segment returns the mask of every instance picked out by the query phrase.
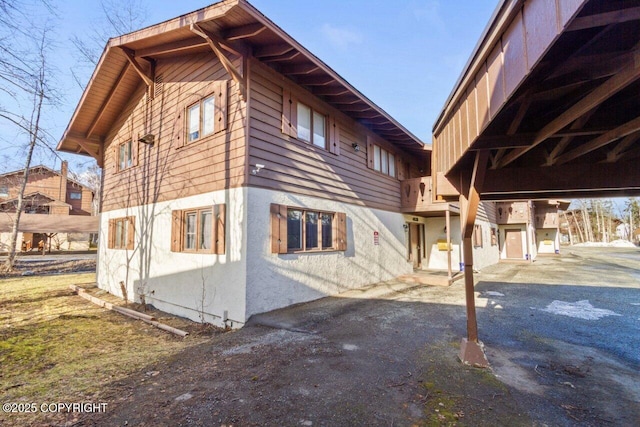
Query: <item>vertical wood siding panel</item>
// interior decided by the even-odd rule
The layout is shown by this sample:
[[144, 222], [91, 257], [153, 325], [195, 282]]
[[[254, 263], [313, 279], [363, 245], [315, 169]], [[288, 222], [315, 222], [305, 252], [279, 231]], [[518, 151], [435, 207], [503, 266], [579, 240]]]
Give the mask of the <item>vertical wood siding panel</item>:
[[340, 155], [340, 133], [339, 124], [336, 119], [334, 115], [330, 115], [329, 118], [330, 125], [329, 140], [329, 151], [333, 154]]
[[503, 52], [505, 80], [505, 90], [507, 94], [511, 94], [524, 77], [528, 70], [527, 65], [525, 47], [525, 35], [522, 17], [522, 13], [519, 13], [503, 36]]
[[270, 205], [271, 227], [270, 237], [271, 243], [271, 252], [276, 254], [281, 253], [287, 253], [287, 209], [285, 205], [272, 204]]
[[544, 52], [558, 33], [559, 31], [555, 0], [532, 0], [525, 3], [524, 10], [524, 20], [526, 32], [527, 59], [529, 69], [533, 68], [536, 63], [540, 60]]
[[558, 0], [559, 5], [560, 17], [560, 22], [563, 27], [565, 27], [571, 18], [578, 12], [581, 7], [585, 2], [585, 0]]
[[468, 113], [469, 129], [470, 141], [474, 141], [478, 136], [479, 134], [477, 122], [477, 117], [476, 94], [475, 85], [468, 90], [467, 99]]
[[485, 65], [483, 66], [476, 77], [477, 101], [478, 124], [480, 133], [482, 132], [489, 122], [489, 105], [488, 82], [488, 78]]
[[502, 48], [501, 43], [498, 43], [489, 56], [487, 61], [488, 69], [488, 79], [490, 99], [490, 115], [493, 119], [501, 107], [505, 100], [504, 85], [504, 79], [502, 61]]
[[134, 250], [135, 238], [135, 216], [132, 216], [127, 218], [127, 223], [128, 228], [127, 235], [127, 239], [126, 248], [130, 250]]

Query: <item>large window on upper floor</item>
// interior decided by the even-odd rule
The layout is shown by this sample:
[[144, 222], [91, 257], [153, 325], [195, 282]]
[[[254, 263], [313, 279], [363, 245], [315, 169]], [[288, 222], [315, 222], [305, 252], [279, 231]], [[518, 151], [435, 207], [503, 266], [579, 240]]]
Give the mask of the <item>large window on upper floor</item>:
[[310, 107], [302, 103], [298, 102], [297, 109], [297, 131], [298, 139], [311, 143], [316, 146], [326, 149], [326, 139], [327, 129], [326, 116], [314, 110]]
[[367, 155], [369, 168], [381, 173], [395, 178], [404, 179], [400, 176], [405, 174], [397, 174], [398, 167], [397, 165], [398, 159], [395, 154], [378, 144], [368, 140], [367, 145]]
[[6, 185], [0, 185], [0, 197], [6, 198], [9, 197], [9, 187]]
[[301, 102], [297, 98], [289, 89], [283, 87], [282, 120], [282, 133], [298, 140], [326, 150], [333, 154], [340, 155], [340, 139], [339, 124], [333, 115], [325, 113], [330, 109], [324, 109], [320, 103], [308, 99], [309, 102]]
[[188, 107], [187, 118], [187, 142], [191, 142], [214, 133], [215, 113], [215, 96], [211, 95]]
[[134, 146], [132, 140], [130, 140], [125, 142], [118, 145], [117, 149], [118, 171], [121, 171], [129, 168], [134, 165]]
[[213, 89], [213, 93], [207, 93], [203, 96], [193, 95], [187, 100], [188, 103], [184, 112], [185, 115], [184, 122], [185, 129], [182, 134], [177, 136], [176, 147], [179, 148], [187, 144], [199, 141], [227, 129], [227, 93], [228, 81], [224, 80], [212, 82], [212, 87], [208, 86], [209, 90]]

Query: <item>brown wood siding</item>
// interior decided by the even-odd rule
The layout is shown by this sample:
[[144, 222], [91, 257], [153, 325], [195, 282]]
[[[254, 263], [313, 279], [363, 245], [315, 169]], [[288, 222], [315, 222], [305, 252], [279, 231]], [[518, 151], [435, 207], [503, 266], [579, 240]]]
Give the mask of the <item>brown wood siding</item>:
[[[257, 61], [251, 60], [250, 100], [249, 165], [264, 164], [265, 168], [258, 173], [249, 175], [249, 185], [325, 198], [377, 208], [398, 211], [400, 207], [400, 181], [367, 168], [368, 136], [374, 142], [398, 157], [409, 160], [411, 156], [391, 144], [372, 134], [360, 125]], [[296, 139], [283, 132], [283, 98], [290, 94], [296, 99], [314, 108], [327, 113], [330, 121], [335, 120], [337, 130], [333, 134], [339, 137], [339, 146], [331, 152]], [[416, 173], [425, 166], [412, 165], [411, 169]], [[292, 113], [284, 111], [284, 117], [293, 121]], [[356, 142], [361, 150], [356, 152], [352, 146]]]
[[[27, 185], [25, 189], [25, 195], [37, 192], [41, 193], [55, 200], [60, 200], [60, 194], [61, 176], [46, 170], [32, 170], [29, 175]], [[22, 173], [9, 175], [0, 179], [0, 185], [7, 185], [9, 196], [7, 199], [12, 199], [17, 198], [20, 188], [20, 184], [22, 180]]]
[[[244, 105], [240, 99], [237, 86], [230, 78], [213, 53], [206, 53], [172, 58], [158, 61], [156, 75], [163, 75], [163, 90], [148, 104], [145, 95], [146, 87], [141, 83], [127, 106], [111, 129], [105, 148], [104, 177], [102, 208], [105, 211], [174, 199], [213, 191], [242, 186], [245, 182], [246, 156], [245, 130], [246, 118]], [[216, 89], [224, 91], [227, 87], [226, 119], [216, 115], [217, 123], [226, 121], [226, 131], [218, 132], [196, 141], [185, 143], [185, 114], [188, 106], [213, 93]], [[138, 143], [137, 166], [117, 172], [117, 146], [131, 139], [135, 142], [141, 136], [148, 133], [156, 135], [154, 145]], [[225, 108], [217, 102], [218, 108]]]

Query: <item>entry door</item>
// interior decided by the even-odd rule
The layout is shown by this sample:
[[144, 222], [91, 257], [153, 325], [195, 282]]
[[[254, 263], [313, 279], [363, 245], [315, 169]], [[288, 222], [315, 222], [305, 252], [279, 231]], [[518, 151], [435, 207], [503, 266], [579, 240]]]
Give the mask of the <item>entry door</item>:
[[409, 231], [410, 237], [410, 260], [412, 260], [414, 268], [420, 268], [421, 264], [421, 242], [422, 240], [420, 230], [420, 224], [410, 223], [410, 227]]
[[505, 241], [506, 247], [506, 258], [523, 259], [522, 239], [522, 235], [521, 230], [517, 229], [505, 229], [506, 237]]

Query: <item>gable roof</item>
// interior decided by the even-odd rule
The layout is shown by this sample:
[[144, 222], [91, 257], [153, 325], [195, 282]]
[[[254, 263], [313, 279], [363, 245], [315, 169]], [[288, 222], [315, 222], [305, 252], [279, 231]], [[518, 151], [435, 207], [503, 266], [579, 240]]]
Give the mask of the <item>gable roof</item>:
[[232, 52], [253, 56], [368, 128], [385, 139], [400, 147], [413, 152], [424, 152], [425, 144], [379, 107], [245, 0], [226, 0], [135, 32], [110, 39], [57, 148], [62, 151], [94, 156], [101, 163], [101, 145], [108, 131], [141, 81], [140, 71], [130, 64], [130, 57], [137, 61], [141, 58], [152, 61], [178, 54], [204, 52], [211, 52], [208, 42], [191, 28], [201, 29], [218, 43], [226, 55]]
[[[42, 165], [37, 165], [29, 168], [30, 174], [37, 170], [42, 170], [56, 175], [63, 176], [59, 171], [56, 171], [46, 166]], [[79, 186], [92, 192], [94, 192], [89, 187], [67, 176], [67, 181]], [[9, 176], [23, 173], [24, 169], [20, 169], [2, 174], [0, 174], [0, 179]]]
[[[28, 200], [26, 199], [35, 200], [35, 199], [39, 200], [39, 204], [43, 206], [62, 206], [71, 207], [71, 205], [62, 201], [57, 200], [43, 193], [39, 192], [32, 192], [24, 195], [23, 199]], [[0, 205], [4, 205], [17, 202], [18, 198], [12, 198], [0, 202]]]

